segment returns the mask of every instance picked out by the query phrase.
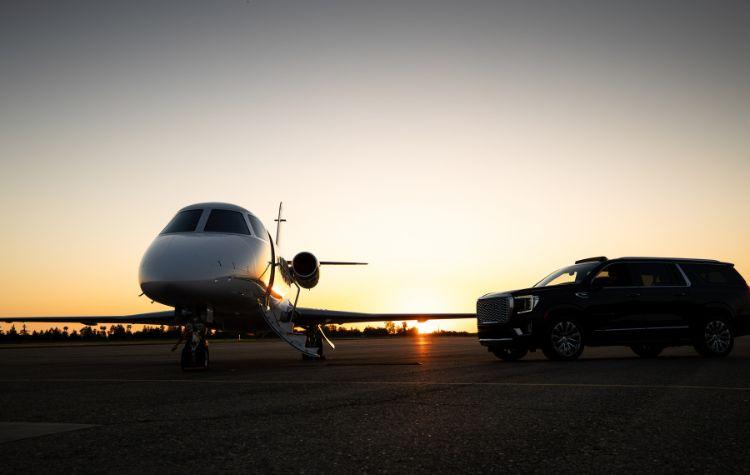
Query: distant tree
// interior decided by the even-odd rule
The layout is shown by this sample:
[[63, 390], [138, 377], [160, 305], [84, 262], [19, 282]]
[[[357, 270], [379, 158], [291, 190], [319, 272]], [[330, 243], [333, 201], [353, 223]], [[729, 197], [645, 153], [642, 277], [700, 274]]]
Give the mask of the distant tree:
[[388, 332], [385, 328], [381, 327], [380, 328], [376, 327], [372, 327], [368, 326], [362, 331], [363, 335], [367, 337], [376, 336], [387, 336]]
[[108, 340], [114, 340], [118, 341], [120, 340], [124, 340], [127, 336], [125, 328], [123, 325], [117, 324], [119, 325], [112, 325], [109, 327]]
[[96, 335], [94, 329], [90, 326], [86, 326], [82, 328], [80, 332], [80, 336], [81, 340], [86, 341], [91, 341], [96, 339]]
[[393, 321], [387, 321], [383, 324], [385, 329], [388, 334], [395, 334], [397, 333], [396, 326]]

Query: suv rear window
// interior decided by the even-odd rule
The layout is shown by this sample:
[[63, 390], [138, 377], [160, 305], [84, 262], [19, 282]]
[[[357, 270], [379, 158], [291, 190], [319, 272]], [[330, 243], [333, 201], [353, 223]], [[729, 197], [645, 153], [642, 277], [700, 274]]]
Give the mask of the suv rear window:
[[192, 209], [179, 212], [169, 223], [162, 232], [162, 234], [168, 233], [189, 232], [194, 232], [203, 212], [203, 209]]
[[693, 282], [704, 285], [717, 286], [742, 286], [746, 285], [744, 280], [736, 270], [732, 266], [719, 264], [711, 264], [681, 263], [680, 265]]
[[242, 213], [236, 211], [217, 209], [213, 209], [210, 213], [209, 217], [204, 228], [204, 232], [216, 232], [240, 234], [250, 235], [249, 229]]

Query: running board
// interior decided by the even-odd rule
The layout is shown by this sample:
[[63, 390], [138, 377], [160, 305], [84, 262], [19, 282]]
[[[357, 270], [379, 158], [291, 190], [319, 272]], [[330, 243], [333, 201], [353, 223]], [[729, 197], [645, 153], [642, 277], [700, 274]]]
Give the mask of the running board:
[[284, 312], [277, 308], [271, 307], [265, 307], [263, 310], [263, 318], [271, 329], [284, 341], [295, 349], [308, 356], [318, 358], [318, 347], [305, 347], [306, 335], [294, 332], [294, 326], [293, 322], [285, 322], [280, 319], [284, 316]]

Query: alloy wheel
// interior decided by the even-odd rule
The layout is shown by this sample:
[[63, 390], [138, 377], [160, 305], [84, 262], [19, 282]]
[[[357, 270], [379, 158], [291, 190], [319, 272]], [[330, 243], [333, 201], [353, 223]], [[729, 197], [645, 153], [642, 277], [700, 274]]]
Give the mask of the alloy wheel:
[[560, 355], [567, 358], [576, 354], [580, 349], [582, 342], [582, 335], [580, 330], [574, 322], [566, 320], [556, 323], [553, 327], [550, 335], [552, 344], [556, 352]]
[[731, 342], [731, 332], [726, 323], [720, 320], [713, 320], [706, 323], [704, 330], [704, 340], [707, 347], [709, 349], [715, 354], [722, 354], [726, 352], [730, 346]]

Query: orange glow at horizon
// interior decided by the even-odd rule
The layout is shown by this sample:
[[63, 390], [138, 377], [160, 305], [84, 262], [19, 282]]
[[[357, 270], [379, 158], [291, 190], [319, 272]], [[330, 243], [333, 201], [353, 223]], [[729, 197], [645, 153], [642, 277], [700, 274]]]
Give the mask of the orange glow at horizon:
[[[472, 313], [478, 297], [489, 292], [524, 288], [577, 259], [601, 255], [612, 258], [631, 255], [709, 258], [734, 262], [738, 271], [750, 281], [750, 158], [750, 103], [747, 82], [750, 58], [742, 48], [750, 31], [739, 14], [732, 29], [714, 19], [719, 12], [707, 2], [693, 20], [708, 29], [675, 28], [672, 10], [634, 6], [609, 29], [610, 9], [591, 5], [592, 28], [581, 28], [578, 15], [561, 3], [557, 17], [545, 8], [479, 2], [467, 10], [459, 1], [421, 10], [408, 2], [356, 3], [323, 15], [317, 2], [253, 2], [252, 15], [244, 2], [196, 2], [178, 9], [143, 4], [153, 19], [133, 27], [102, 28], [99, 15], [134, 14], [128, 2], [84, 2], [75, 8], [64, 2], [50, 2], [50, 7], [12, 18], [11, 41], [0, 42], [0, 57], [5, 58], [0, 111], [0, 201], [5, 204], [0, 236], [0, 316], [122, 315], [168, 309], [139, 295], [138, 266], [144, 251], [179, 208], [196, 202], [221, 201], [247, 207], [275, 236], [278, 202], [284, 202], [280, 256], [290, 260], [299, 251], [310, 251], [322, 260], [367, 261], [369, 266], [323, 267], [318, 286], [299, 294], [299, 307], [377, 313]], [[476, 331], [476, 321], [469, 319], [417, 323], [419, 331]], [[166, 42], [162, 24], [174, 25]], [[78, 7], [77, 22], [64, 21]]]

